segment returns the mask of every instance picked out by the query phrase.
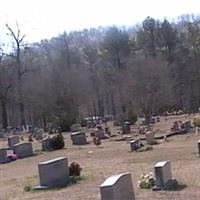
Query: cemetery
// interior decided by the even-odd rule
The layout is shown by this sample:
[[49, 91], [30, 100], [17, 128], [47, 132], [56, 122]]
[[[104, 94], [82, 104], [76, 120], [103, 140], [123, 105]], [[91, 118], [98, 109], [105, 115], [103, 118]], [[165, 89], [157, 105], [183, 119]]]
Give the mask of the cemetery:
[[[1, 200], [12, 199], [20, 200], [23, 199], [38, 199], [45, 200], [49, 199], [92, 200], [150, 200], [187, 199], [198, 200], [200, 193], [199, 187], [200, 183], [199, 175], [200, 171], [200, 141], [199, 143], [200, 135], [193, 124], [194, 115], [183, 114], [185, 115], [160, 117], [159, 122], [155, 122], [151, 128], [144, 133], [140, 133], [139, 125], [132, 125], [126, 129], [130, 133], [123, 133], [123, 126], [113, 126], [113, 122], [109, 121], [106, 126], [102, 123], [101, 128], [97, 128], [78, 127], [79, 132], [64, 132], [58, 137], [63, 137], [65, 147], [55, 151], [49, 147], [49, 141], [53, 136], [51, 135], [40, 140], [36, 136], [32, 142], [28, 142], [29, 136], [23, 133], [24, 142], [20, 141], [20, 136], [10, 136], [7, 138], [1, 138], [0, 143], [0, 171], [1, 175], [0, 188]], [[186, 122], [191, 121], [190, 130], [183, 134], [175, 134], [168, 137], [177, 121]], [[92, 141], [99, 135], [101, 137], [105, 127], [109, 127], [110, 135], [107, 139], [103, 137], [98, 146]], [[19, 159], [14, 162], [9, 162], [6, 156], [11, 149], [15, 152]], [[78, 176], [85, 177], [77, 184], [69, 184], [72, 173]], [[146, 145], [151, 146], [151, 151], [136, 151]], [[40, 189], [40, 191], [30, 192], [23, 188], [30, 188], [35, 189]], [[36, 151], [41, 151], [37, 156], [30, 156]], [[175, 131], [183, 129], [177, 127]], [[51, 188], [62, 188], [52, 190]], [[97, 133], [93, 136], [92, 132]]]

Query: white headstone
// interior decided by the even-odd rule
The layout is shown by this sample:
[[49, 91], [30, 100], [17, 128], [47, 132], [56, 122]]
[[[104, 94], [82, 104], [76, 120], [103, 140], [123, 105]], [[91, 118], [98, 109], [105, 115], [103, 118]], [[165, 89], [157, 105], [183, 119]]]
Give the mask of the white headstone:
[[135, 200], [133, 185], [131, 175], [130, 173], [125, 173], [121, 174], [112, 176], [105, 180], [103, 184], [100, 185], [101, 200]]

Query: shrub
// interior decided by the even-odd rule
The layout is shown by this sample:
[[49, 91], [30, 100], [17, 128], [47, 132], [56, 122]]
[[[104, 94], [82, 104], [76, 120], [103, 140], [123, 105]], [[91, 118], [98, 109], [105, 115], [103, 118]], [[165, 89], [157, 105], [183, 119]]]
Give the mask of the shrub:
[[53, 150], [56, 150], [64, 148], [65, 144], [64, 140], [62, 136], [58, 134], [58, 135], [52, 137], [51, 140], [50, 145]]
[[138, 187], [142, 189], [148, 189], [152, 188], [155, 184], [155, 178], [153, 177], [153, 173], [149, 173], [151, 174], [143, 174], [141, 175], [139, 180], [138, 183]]
[[200, 127], [200, 116], [198, 116], [194, 118], [194, 125], [198, 127]]
[[69, 172], [70, 176], [80, 176], [81, 172], [82, 169], [78, 163], [74, 162], [72, 162], [69, 167]]
[[24, 191], [26, 192], [30, 192], [32, 189], [31, 185], [30, 184], [26, 184], [24, 187]]

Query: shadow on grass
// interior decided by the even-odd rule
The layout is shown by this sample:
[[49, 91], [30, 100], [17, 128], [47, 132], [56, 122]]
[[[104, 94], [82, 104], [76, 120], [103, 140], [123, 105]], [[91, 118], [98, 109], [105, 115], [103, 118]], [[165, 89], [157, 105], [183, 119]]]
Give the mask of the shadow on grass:
[[32, 187], [30, 184], [25, 185], [24, 187], [24, 191], [27, 192], [37, 192], [40, 191], [38, 192], [42, 191], [40, 192], [45, 191], [49, 191], [60, 190], [64, 188], [69, 187], [75, 184], [77, 184], [81, 181], [83, 181], [87, 179], [85, 176], [70, 176], [70, 178], [69, 183], [66, 184], [60, 187], [56, 187], [48, 188], [45, 187], [37, 188]]
[[177, 183], [174, 187], [168, 190], [169, 191], [180, 191], [185, 189], [186, 187], [187, 189], [187, 185], [185, 184]]

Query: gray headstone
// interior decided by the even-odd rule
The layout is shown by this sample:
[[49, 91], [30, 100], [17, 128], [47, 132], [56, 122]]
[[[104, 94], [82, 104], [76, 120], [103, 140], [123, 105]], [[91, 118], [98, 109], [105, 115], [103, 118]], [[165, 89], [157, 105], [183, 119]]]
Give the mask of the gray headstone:
[[164, 188], [167, 183], [172, 179], [171, 168], [171, 162], [169, 161], [161, 161], [157, 163], [156, 162], [155, 169], [154, 167], [155, 173], [156, 185], [157, 187]]
[[0, 164], [2, 164], [8, 162], [7, 155], [7, 149], [3, 148], [1, 149], [0, 150]]
[[33, 137], [37, 140], [42, 140], [43, 138], [44, 130], [42, 129], [38, 129], [33, 135]]
[[19, 158], [23, 158], [25, 157], [32, 156], [33, 154], [33, 150], [32, 143], [26, 142], [22, 142], [24, 143], [19, 143], [13, 146], [13, 150], [15, 154], [17, 154]]
[[38, 168], [39, 168], [40, 186], [47, 187], [47, 188], [60, 187], [65, 186], [69, 181], [69, 174], [68, 161], [67, 157], [61, 157], [47, 161], [39, 163]]
[[51, 139], [49, 138], [46, 138], [42, 139], [42, 150], [46, 151], [50, 151], [51, 149]]
[[14, 145], [19, 143], [20, 142], [19, 137], [19, 136], [12, 136], [8, 137], [8, 145], [9, 147], [13, 147]]
[[74, 132], [76, 133], [72, 133], [71, 136], [72, 143], [75, 145], [83, 145], [87, 144], [87, 141], [86, 136], [84, 132]]
[[131, 151], [134, 151], [139, 149], [139, 140], [132, 140], [131, 142], [130, 140], [130, 145]]
[[96, 128], [95, 133], [94, 135], [100, 139], [106, 139], [109, 137], [104, 133], [106, 132], [102, 129], [97, 129]]
[[112, 176], [105, 180], [103, 184], [100, 185], [101, 200], [135, 200], [135, 198], [133, 186], [131, 175], [130, 173], [125, 173], [121, 174]]
[[81, 126], [78, 122], [77, 124], [73, 124], [70, 129], [72, 132], [76, 132], [81, 131]]
[[154, 136], [154, 132], [152, 131], [147, 131], [146, 134], [146, 140], [147, 144], [149, 144], [150, 145], [155, 143]]

